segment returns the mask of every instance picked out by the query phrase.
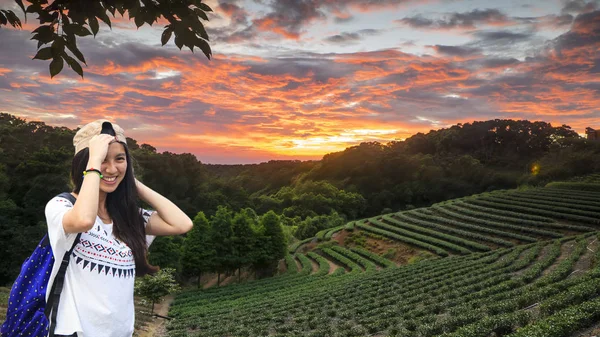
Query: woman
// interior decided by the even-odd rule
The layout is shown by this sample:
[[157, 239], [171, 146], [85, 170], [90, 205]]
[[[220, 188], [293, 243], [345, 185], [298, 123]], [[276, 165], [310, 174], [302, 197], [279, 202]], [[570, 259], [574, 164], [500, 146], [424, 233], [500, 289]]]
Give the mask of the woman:
[[[72, 194], [77, 200], [74, 205], [65, 199], [57, 197], [49, 201], [46, 207], [46, 216], [50, 243], [56, 260], [60, 260], [73, 244], [78, 232], [82, 234], [71, 255], [57, 312], [55, 335], [87, 337], [128, 337], [132, 335], [134, 324], [134, 309], [133, 296], [135, 276], [155, 272], [156, 268], [148, 264], [146, 257], [149, 242], [156, 235], [176, 235], [185, 233], [192, 228], [192, 220], [170, 201], [137, 180], [134, 176], [123, 130], [118, 125], [102, 120], [85, 125], [74, 136], [75, 155], [72, 163], [71, 176], [74, 186]], [[137, 204], [138, 196], [156, 211], [141, 210]], [[55, 263], [51, 278], [56, 274], [59, 263]]]

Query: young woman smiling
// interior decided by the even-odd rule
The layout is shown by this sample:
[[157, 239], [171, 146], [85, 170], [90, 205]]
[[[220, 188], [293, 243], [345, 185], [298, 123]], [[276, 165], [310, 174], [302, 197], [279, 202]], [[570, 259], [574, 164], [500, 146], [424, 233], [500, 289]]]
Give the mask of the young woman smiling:
[[[46, 217], [48, 225], [48, 234], [55, 259], [59, 260], [70, 249], [79, 233], [80, 238], [71, 255], [57, 312], [57, 320], [54, 328], [56, 336], [113, 337], [133, 336], [134, 310], [133, 296], [135, 276], [154, 272], [158, 269], [148, 264], [146, 257], [149, 243], [155, 235], [177, 235], [185, 233], [192, 228], [192, 220], [173, 203], [137, 180], [134, 176], [123, 130], [117, 125], [104, 120], [99, 120], [86, 125], [79, 130], [74, 137], [75, 155], [72, 163], [71, 176], [74, 188], [71, 194], [77, 199], [75, 205], [63, 198], [56, 197], [49, 201], [46, 207]], [[155, 211], [139, 209], [138, 198], [150, 205]], [[57, 272], [59, 262], [53, 268], [50, 283]]]

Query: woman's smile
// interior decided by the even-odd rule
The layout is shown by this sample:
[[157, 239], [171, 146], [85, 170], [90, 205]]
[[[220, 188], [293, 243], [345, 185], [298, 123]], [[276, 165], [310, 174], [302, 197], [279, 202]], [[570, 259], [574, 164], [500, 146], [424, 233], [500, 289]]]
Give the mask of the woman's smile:
[[117, 181], [117, 176], [112, 177], [108, 177], [104, 176], [102, 179], [103, 182], [109, 185], [114, 185]]

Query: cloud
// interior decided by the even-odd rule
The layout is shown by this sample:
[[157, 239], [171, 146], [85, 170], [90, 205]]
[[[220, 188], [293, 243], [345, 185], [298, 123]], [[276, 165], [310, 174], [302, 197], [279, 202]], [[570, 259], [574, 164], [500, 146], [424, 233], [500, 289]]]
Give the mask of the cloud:
[[497, 58], [517, 58], [521, 59], [527, 56], [537, 52], [543, 47], [546, 41], [543, 37], [537, 35], [533, 29], [530, 28], [526, 31], [498, 30], [478, 30], [470, 33], [475, 39], [464, 45], [473, 48], [478, 48], [482, 49], [482, 53], [489, 56]]
[[291, 39], [298, 39], [302, 28], [308, 23], [318, 19], [323, 20], [327, 17], [321, 9], [317, 2], [309, 0], [275, 0], [270, 3], [271, 12], [258, 19], [254, 20], [254, 24], [259, 30], [277, 33]]
[[411, 0], [340, 0], [336, 1], [326, 0], [279, 0], [261, 1], [258, 3], [268, 6], [269, 11], [259, 18], [253, 20], [253, 24], [258, 31], [273, 33], [277, 34], [287, 39], [298, 40], [304, 32], [305, 27], [317, 21], [325, 21], [328, 17], [333, 16], [335, 22], [340, 23], [351, 21], [355, 18], [349, 11], [356, 10], [360, 12], [366, 12], [394, 8], [402, 5], [415, 4], [421, 4], [423, 1]]
[[528, 39], [534, 34], [530, 33], [517, 33], [509, 31], [476, 31], [473, 35], [478, 38], [482, 40], [494, 42], [495, 41], [500, 41], [500, 40], [508, 42], [514, 42]]
[[345, 32], [327, 37], [323, 41], [336, 44], [344, 44], [356, 42], [361, 40], [367, 36], [372, 36], [380, 34], [383, 31], [375, 29], [365, 29], [354, 32]]
[[[51, 80], [48, 74], [48, 63], [29, 59], [36, 50], [28, 32], [0, 29], [0, 39], [7, 46], [0, 55], [0, 99], [3, 111], [54, 124], [72, 127], [100, 117], [110, 118], [127, 127], [128, 135], [163, 150], [195, 153], [202, 162], [251, 162], [277, 158], [317, 159], [324, 154], [370, 139], [384, 141], [406, 137], [416, 132], [460, 122], [497, 118], [523, 118], [568, 124], [581, 130], [600, 113], [600, 86], [597, 79], [600, 72], [599, 10], [578, 14], [567, 32], [544, 43], [545, 47], [520, 57], [502, 54], [507, 50], [521, 50], [540, 37], [536, 31], [510, 30], [479, 30], [464, 36], [473, 39], [465, 44], [428, 46], [436, 53], [415, 55], [393, 48], [369, 51], [343, 53], [290, 50], [253, 55], [216, 53], [211, 62], [199, 55], [169, 47], [161, 48], [111, 34], [100, 35], [95, 39], [81, 39], [80, 46], [89, 61], [84, 81], [66, 67], [63, 73]], [[219, 13], [236, 25], [227, 27], [234, 33], [253, 27], [252, 16], [234, 20], [240, 3], [226, 2], [233, 5]], [[383, 32], [378, 30], [357, 30], [338, 33], [343, 38], [355, 36], [361, 39]], [[251, 35], [261, 33], [254, 27]], [[223, 38], [228, 38], [222, 26]]]
[[353, 42], [358, 41], [362, 39], [361, 35], [357, 33], [351, 33], [345, 32], [340, 34], [339, 34], [328, 37], [324, 39], [327, 42], [343, 44], [350, 42]]
[[431, 46], [437, 53], [452, 56], [459, 56], [463, 57], [481, 53], [482, 49], [463, 46], [453, 46], [439, 45]]
[[412, 17], [406, 17], [395, 21], [397, 22], [418, 29], [433, 29], [437, 30], [442, 29], [454, 29], [458, 28], [463, 29], [472, 29], [479, 25], [506, 25], [514, 22], [498, 9], [486, 9], [484, 10], [476, 9], [472, 11], [461, 13], [456, 12], [452, 13], [448, 13], [437, 19], [426, 18], [421, 15], [417, 15]]
[[589, 1], [581, 0], [572, 0], [568, 1], [563, 1], [564, 5], [560, 12], [563, 14], [576, 14], [592, 12], [600, 7], [600, 1], [596, 0]]

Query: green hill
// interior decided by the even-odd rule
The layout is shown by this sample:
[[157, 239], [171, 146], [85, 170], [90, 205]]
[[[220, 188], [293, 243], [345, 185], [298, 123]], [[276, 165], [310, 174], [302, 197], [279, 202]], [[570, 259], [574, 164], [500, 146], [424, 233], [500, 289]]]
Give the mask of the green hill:
[[[214, 289], [184, 292], [176, 297], [169, 314], [175, 318], [168, 326], [168, 336], [466, 336], [569, 336], [583, 329], [593, 327], [600, 319], [600, 192], [579, 189], [580, 184], [594, 185], [598, 178], [588, 177], [567, 182], [550, 184], [544, 188], [497, 191], [449, 201], [423, 208], [364, 219], [340, 228], [325, 231], [293, 248], [295, 255], [287, 258], [287, 272], [277, 277]], [[405, 253], [429, 258], [419, 262], [399, 265], [377, 254], [372, 244], [356, 239], [358, 233], [370, 240], [408, 248]]]

